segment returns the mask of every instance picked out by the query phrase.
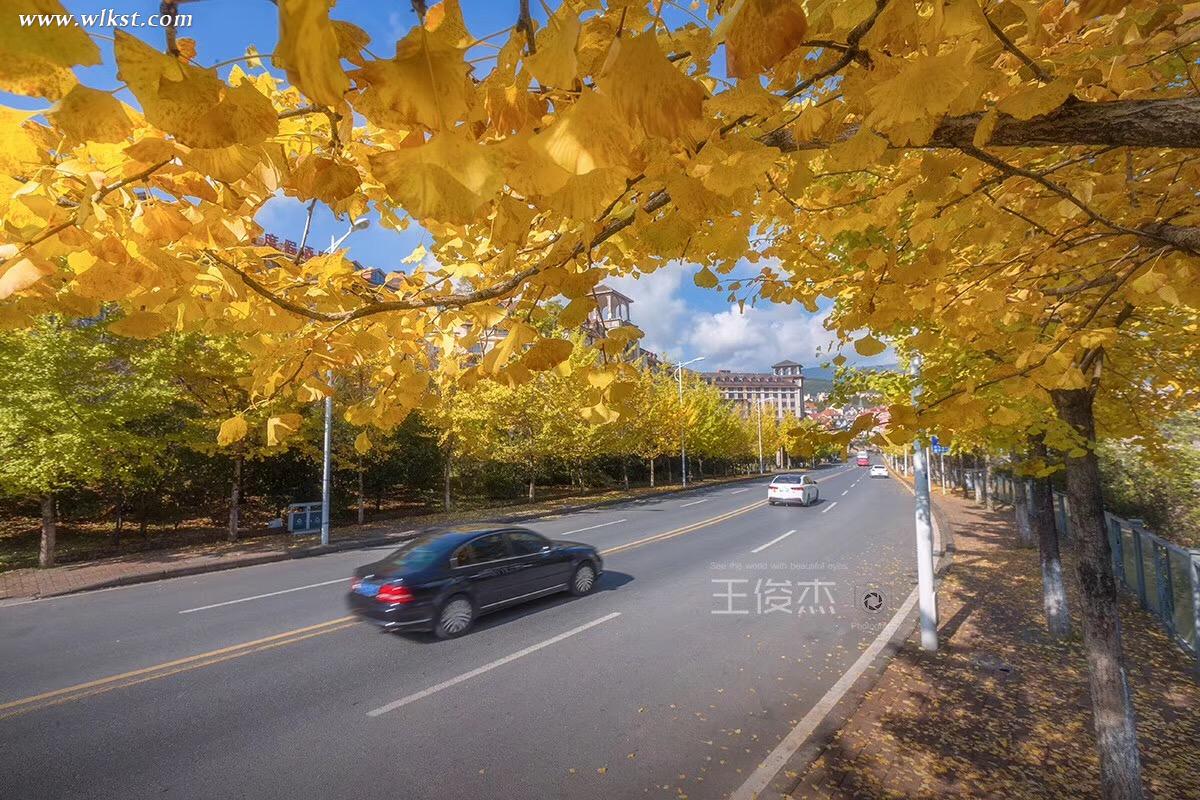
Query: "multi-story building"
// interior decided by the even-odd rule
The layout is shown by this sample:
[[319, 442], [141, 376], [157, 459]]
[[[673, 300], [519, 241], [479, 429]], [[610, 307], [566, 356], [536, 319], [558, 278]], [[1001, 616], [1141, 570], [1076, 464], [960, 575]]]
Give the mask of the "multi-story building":
[[801, 365], [789, 360], [784, 360], [772, 366], [772, 373], [735, 372], [730, 370], [699, 373], [702, 379], [719, 390], [723, 398], [741, 406], [747, 415], [761, 403], [764, 407], [774, 407], [777, 418], [782, 418], [789, 413], [798, 418], [805, 417], [803, 378], [803, 369]]

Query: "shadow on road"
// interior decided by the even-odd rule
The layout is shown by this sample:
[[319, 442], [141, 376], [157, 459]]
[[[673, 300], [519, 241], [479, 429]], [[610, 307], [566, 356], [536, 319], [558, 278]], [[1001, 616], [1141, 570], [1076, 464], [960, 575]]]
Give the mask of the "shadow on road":
[[[483, 631], [509, 624], [524, 618], [565, 604], [578, 602], [585, 603], [596, 594], [618, 589], [633, 581], [633, 576], [620, 572], [606, 570], [601, 576], [593, 593], [583, 597], [577, 597], [565, 592], [534, 600], [483, 616], [477, 622], [473, 630], [467, 633], [467, 637]], [[425, 644], [435, 644], [443, 641], [430, 633], [401, 631], [394, 634], [404, 639]]]

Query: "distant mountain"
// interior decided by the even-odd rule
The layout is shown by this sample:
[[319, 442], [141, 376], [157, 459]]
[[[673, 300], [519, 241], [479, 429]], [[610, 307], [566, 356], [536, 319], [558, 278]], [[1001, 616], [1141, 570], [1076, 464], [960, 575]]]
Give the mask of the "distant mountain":
[[[803, 371], [806, 384], [813, 380], [819, 380], [832, 381], [835, 373], [835, 368], [823, 368], [818, 366], [808, 367], [806, 366]], [[899, 369], [898, 363], [889, 363], [891, 364], [871, 365], [863, 366], [858, 368], [868, 371], [889, 371]]]

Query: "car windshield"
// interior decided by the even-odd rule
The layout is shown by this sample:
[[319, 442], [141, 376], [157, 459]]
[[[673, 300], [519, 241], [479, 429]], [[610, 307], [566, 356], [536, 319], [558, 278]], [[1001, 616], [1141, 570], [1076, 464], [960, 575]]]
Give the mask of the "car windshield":
[[426, 534], [414, 538], [383, 559], [382, 563], [394, 568], [414, 570], [427, 568], [446, 556], [448, 547], [443, 538], [437, 534]]
[[780, 484], [799, 484], [804, 482], [802, 476], [794, 475], [784, 475], [776, 477], [773, 481], [773, 483]]

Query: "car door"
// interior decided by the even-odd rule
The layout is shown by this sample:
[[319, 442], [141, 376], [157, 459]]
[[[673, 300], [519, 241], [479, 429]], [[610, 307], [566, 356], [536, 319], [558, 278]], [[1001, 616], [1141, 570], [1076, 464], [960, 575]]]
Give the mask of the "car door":
[[521, 594], [531, 594], [565, 586], [569, 577], [570, 563], [552, 544], [548, 539], [534, 532], [522, 529], [515, 529], [506, 532], [515, 563], [520, 564], [519, 579]]
[[452, 570], [469, 586], [478, 605], [482, 609], [497, 605], [513, 594], [516, 581], [511, 565], [513, 560], [505, 537], [499, 533], [491, 533], [474, 539], [457, 548], [451, 558]]
[[810, 505], [816, 503], [819, 497], [819, 490], [815, 481], [806, 475], [802, 477], [802, 488], [804, 500], [803, 501], [806, 505]]

